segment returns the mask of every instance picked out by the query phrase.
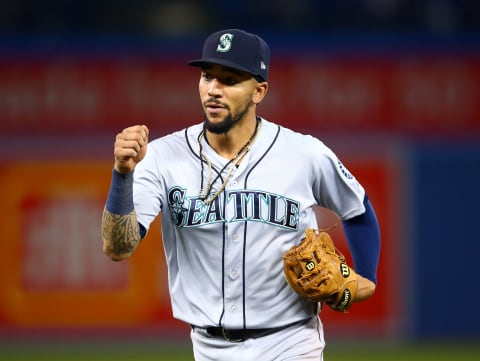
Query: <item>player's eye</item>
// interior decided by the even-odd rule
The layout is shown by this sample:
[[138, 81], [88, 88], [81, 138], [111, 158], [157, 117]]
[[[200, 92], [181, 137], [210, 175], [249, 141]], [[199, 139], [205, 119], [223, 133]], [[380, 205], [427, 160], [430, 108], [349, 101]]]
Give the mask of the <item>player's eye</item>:
[[214, 78], [211, 74], [203, 72], [202, 73], [201, 75], [202, 79], [209, 81], [207, 80], [212, 80]]
[[224, 83], [226, 85], [234, 85], [238, 82], [237, 79], [236, 79], [232, 77], [224, 77], [226, 78], [222, 79], [222, 83]]

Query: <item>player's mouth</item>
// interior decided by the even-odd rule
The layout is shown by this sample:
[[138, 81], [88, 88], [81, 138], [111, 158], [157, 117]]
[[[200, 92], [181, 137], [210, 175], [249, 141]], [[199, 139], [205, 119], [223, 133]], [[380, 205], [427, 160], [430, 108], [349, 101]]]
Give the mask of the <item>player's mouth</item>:
[[210, 113], [215, 114], [219, 113], [223, 110], [227, 109], [227, 106], [224, 105], [217, 101], [208, 101], [204, 103], [204, 105], [205, 109]]

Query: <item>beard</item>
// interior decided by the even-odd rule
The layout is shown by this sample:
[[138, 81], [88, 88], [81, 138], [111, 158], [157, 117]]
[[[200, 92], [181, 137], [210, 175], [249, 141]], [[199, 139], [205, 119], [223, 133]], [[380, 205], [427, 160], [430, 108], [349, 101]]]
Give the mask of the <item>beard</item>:
[[204, 110], [204, 129], [215, 134], [222, 134], [226, 133], [231, 129], [237, 124], [238, 124], [248, 111], [253, 102], [248, 102], [235, 114], [233, 114], [230, 109], [231, 108], [226, 108], [228, 112], [227, 116], [220, 122], [216, 123], [210, 122]]

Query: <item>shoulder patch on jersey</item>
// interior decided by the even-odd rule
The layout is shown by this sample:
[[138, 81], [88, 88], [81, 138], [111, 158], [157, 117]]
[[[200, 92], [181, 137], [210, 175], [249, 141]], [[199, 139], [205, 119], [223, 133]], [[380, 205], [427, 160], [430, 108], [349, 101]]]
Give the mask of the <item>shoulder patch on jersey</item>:
[[342, 163], [340, 160], [337, 160], [337, 164], [342, 174], [348, 179], [352, 179], [354, 178], [353, 176], [348, 170]]

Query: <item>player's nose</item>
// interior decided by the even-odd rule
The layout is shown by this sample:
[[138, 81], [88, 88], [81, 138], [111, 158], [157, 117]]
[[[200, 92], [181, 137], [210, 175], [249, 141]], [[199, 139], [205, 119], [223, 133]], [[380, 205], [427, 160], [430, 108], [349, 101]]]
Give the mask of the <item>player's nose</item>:
[[222, 91], [223, 85], [217, 78], [215, 78], [209, 83], [208, 94], [209, 96], [216, 97], [220, 96]]

